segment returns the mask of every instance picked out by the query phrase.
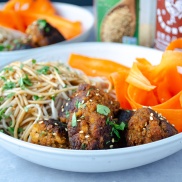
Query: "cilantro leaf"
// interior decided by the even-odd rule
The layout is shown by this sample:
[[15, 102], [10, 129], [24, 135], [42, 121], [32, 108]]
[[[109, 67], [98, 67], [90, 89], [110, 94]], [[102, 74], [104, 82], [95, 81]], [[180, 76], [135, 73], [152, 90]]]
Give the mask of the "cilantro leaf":
[[98, 104], [97, 107], [97, 111], [98, 113], [106, 116], [110, 113], [110, 109], [106, 106]]
[[37, 70], [38, 75], [39, 74], [42, 74], [47, 75], [49, 71], [50, 67], [48, 66], [43, 66], [41, 69]]
[[16, 86], [14, 82], [8, 81], [7, 83], [6, 81], [3, 87], [3, 90], [9, 90], [15, 88], [15, 86]]

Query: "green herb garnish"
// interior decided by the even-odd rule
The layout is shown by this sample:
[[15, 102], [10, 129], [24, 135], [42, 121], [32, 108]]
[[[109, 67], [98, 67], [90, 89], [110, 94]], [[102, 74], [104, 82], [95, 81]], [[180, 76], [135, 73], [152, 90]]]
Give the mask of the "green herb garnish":
[[27, 86], [32, 86], [32, 83], [30, 79], [29, 80], [27, 73], [24, 78], [20, 78], [19, 80], [19, 84], [22, 89], [23, 89]]
[[32, 59], [32, 64], [36, 64], [36, 60], [34, 59]]
[[18, 133], [22, 133], [23, 132], [23, 128], [18, 128]]
[[81, 148], [83, 150], [85, 150], [87, 146], [85, 143], [82, 143]]
[[50, 27], [46, 27], [45, 29], [45, 33], [46, 31], [47, 33], [50, 31]]
[[23, 69], [24, 65], [22, 62], [20, 65], [20, 69]]
[[89, 96], [90, 92], [90, 90], [89, 90], [86, 95], [87, 96]]
[[119, 123], [121, 124], [116, 124], [115, 121], [110, 121], [109, 118], [107, 118], [106, 123], [106, 124], [111, 126], [112, 128], [111, 135], [113, 135], [113, 132], [117, 137], [118, 138], [120, 139], [120, 135], [119, 130], [121, 131], [125, 131], [124, 130], [126, 126], [127, 125], [123, 122]]
[[50, 67], [49, 66], [45, 66], [41, 68], [42, 69], [37, 70], [38, 74], [42, 74], [47, 75], [49, 71]]
[[11, 93], [7, 95], [7, 97], [8, 99], [13, 97], [15, 94], [16, 93]]
[[16, 86], [14, 82], [8, 81], [7, 83], [6, 81], [3, 87], [3, 90], [9, 90], [15, 88], [15, 86]]
[[4, 97], [0, 97], [0, 102], [3, 102], [4, 101]]
[[14, 137], [14, 127], [8, 127], [7, 129], [12, 137], [13, 135]]
[[38, 100], [40, 97], [36, 95], [33, 95], [33, 100]]
[[25, 112], [28, 112], [29, 107], [28, 109], [28, 107], [24, 107]]
[[6, 67], [2, 69], [4, 70], [2, 71], [14, 71], [13, 67]]
[[98, 113], [106, 116], [110, 113], [110, 109], [106, 106], [98, 104], [97, 107], [97, 111]]
[[60, 74], [61, 74], [60, 70], [56, 67], [54, 67], [57, 73]]
[[4, 130], [0, 129], [0, 132], [3, 133], [4, 133]]
[[65, 116], [66, 114], [66, 118], [69, 118], [70, 114], [66, 109]]
[[46, 20], [41, 19], [37, 21], [38, 23], [38, 25], [40, 29], [44, 29], [45, 28], [47, 24]]
[[73, 127], [77, 126], [77, 122], [76, 113], [74, 112], [72, 116], [72, 127]]
[[4, 81], [8, 81], [7, 80], [4, 76], [0, 76], [0, 79]]
[[54, 102], [55, 100], [55, 96], [52, 96], [51, 98]]

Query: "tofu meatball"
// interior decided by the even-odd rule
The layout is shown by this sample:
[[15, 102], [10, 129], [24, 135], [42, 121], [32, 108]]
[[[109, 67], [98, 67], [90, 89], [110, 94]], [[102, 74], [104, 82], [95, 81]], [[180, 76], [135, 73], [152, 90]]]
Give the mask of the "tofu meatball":
[[39, 121], [38, 123], [34, 124], [32, 129], [30, 133], [31, 141], [29, 142], [36, 144], [53, 147], [58, 148], [69, 148], [69, 145], [67, 132], [66, 125], [57, 120], [51, 119], [47, 120]]
[[73, 94], [68, 102], [64, 104], [60, 112], [60, 120], [64, 123], [66, 119], [68, 130], [68, 135], [71, 149], [78, 149], [93, 150], [102, 149], [113, 148], [112, 141], [112, 126], [108, 123], [112, 123], [115, 115], [119, 109], [119, 103], [112, 98], [109, 94], [93, 86], [86, 84], [81, 84], [79, 87], [77, 92]]
[[30, 25], [28, 27], [26, 31], [29, 41], [30, 40], [33, 47], [39, 47], [48, 45], [64, 41], [65, 39], [61, 33], [55, 28], [51, 25], [45, 20], [44, 20], [41, 19], [34, 22]]
[[148, 143], [160, 140], [174, 135], [178, 133], [178, 132], [173, 125], [172, 125], [160, 114], [149, 108], [140, 108], [142, 109], [138, 109], [130, 119], [128, 123], [128, 128], [126, 132], [126, 138], [127, 146], [134, 146]]

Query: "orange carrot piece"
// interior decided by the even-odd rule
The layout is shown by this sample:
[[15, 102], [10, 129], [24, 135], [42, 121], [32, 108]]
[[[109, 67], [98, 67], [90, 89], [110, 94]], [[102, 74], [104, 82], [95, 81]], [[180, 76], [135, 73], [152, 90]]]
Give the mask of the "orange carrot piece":
[[152, 85], [150, 82], [142, 73], [138, 68], [137, 63], [133, 63], [133, 64], [132, 68], [131, 68], [128, 76], [126, 80], [127, 83], [128, 81], [128, 83], [133, 85], [141, 89], [148, 91], [152, 90], [157, 86]]
[[114, 62], [110, 60], [96, 58], [84, 56], [76, 54], [71, 54], [68, 62], [71, 67], [82, 70], [83, 72], [89, 76], [103, 76], [109, 78], [111, 73], [119, 71], [123, 71], [124, 70], [128, 71], [129, 69], [129, 68], [125, 66], [118, 63]]
[[82, 30], [82, 26], [81, 22], [78, 21], [74, 22], [61, 17], [56, 15], [52, 15], [40, 14], [35, 13], [19, 12], [21, 15], [23, 21], [26, 25], [27, 26], [33, 22], [34, 21], [38, 19], [44, 19], [61, 32], [66, 39], [70, 39], [81, 34]]
[[127, 98], [129, 103], [131, 104], [132, 108], [139, 108], [143, 106], [143, 105], [146, 106], [154, 106], [159, 104], [158, 98], [156, 96], [153, 90], [149, 91], [144, 90], [136, 87], [130, 84], [129, 85], [127, 91]]
[[159, 109], [151, 108], [153, 109], [159, 113], [160, 113], [172, 124], [173, 124], [178, 131], [178, 132], [182, 132], [182, 119], [181, 121], [182, 115], [182, 109]]
[[17, 30], [24, 32], [25, 32], [25, 26], [21, 19], [21, 18], [16, 12], [12, 11], [0, 11], [0, 24], [1, 26], [5, 26], [5, 27]]
[[52, 4], [49, 0], [35, 0], [37, 1], [33, 0], [11, 0], [9, 1], [5, 4], [4, 9], [5, 11], [9, 10], [18, 11], [23, 11], [31, 13], [32, 12], [36, 13], [51, 14], [53, 15], [56, 14], [56, 10]]
[[111, 81], [113, 83], [115, 91], [116, 91], [116, 95], [117, 99], [120, 103], [120, 107], [126, 109], [131, 109], [131, 107], [127, 99], [126, 98], [127, 93], [128, 83], [125, 81], [129, 73], [129, 71], [127, 70], [122, 70], [124, 71], [115, 72], [110, 75]]
[[169, 44], [166, 49], [167, 50], [173, 50], [178, 49], [182, 49], [182, 38], [177, 38], [179, 39], [176, 39]]

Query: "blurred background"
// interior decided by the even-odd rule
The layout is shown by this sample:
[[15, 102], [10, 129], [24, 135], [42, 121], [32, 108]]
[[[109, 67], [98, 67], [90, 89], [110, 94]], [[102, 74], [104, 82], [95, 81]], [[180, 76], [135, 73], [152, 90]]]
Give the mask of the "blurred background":
[[[76, 5], [85, 6], [92, 5], [93, 0], [52, 0], [52, 2], [62, 2], [76, 4]], [[0, 2], [7, 2], [7, 0], [0, 0]]]

